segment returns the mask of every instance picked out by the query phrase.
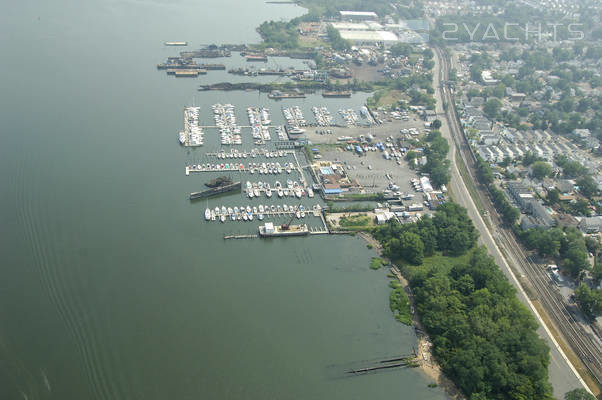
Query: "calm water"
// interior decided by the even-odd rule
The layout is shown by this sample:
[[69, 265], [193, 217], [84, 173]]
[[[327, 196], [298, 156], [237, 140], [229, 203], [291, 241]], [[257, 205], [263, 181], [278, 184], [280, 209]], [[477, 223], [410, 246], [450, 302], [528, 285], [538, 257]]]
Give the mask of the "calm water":
[[[199, 188], [205, 176], [184, 177], [184, 164], [200, 157], [205, 150], [184, 150], [177, 144], [177, 132], [182, 126], [182, 107], [193, 102], [203, 107], [204, 118], [209, 122], [209, 105], [220, 100], [238, 105], [240, 122], [245, 122], [245, 107], [258, 104], [269, 104], [277, 121], [280, 105], [254, 93], [196, 93], [195, 84], [227, 78], [220, 72], [197, 80], [175, 79], [155, 70], [154, 65], [180, 49], [163, 47], [164, 40], [187, 40], [192, 44], [257, 41], [256, 26], [264, 20], [295, 17], [304, 11], [294, 6], [268, 5], [259, 0], [189, 1], [32, 1], [4, 3], [0, 17], [0, 89], [0, 138], [0, 251], [0, 399], [158, 399], [442, 399], [443, 395], [415, 370], [400, 370], [346, 379], [341, 371], [366, 361], [410, 352], [416, 340], [411, 330], [395, 322], [388, 309], [386, 272], [367, 269], [371, 255], [360, 239], [320, 237], [266, 241], [223, 241], [223, 233], [253, 229], [251, 225], [205, 223], [201, 218], [205, 203], [189, 204], [186, 194]], [[342, 105], [359, 107], [365, 96], [342, 101], [310, 98], [297, 102], [308, 113], [315, 100], [336, 110]], [[299, 61], [283, 60], [284, 66], [298, 65]], [[226, 199], [210, 201], [209, 206], [221, 205]], [[248, 204], [242, 197], [227, 202]]]

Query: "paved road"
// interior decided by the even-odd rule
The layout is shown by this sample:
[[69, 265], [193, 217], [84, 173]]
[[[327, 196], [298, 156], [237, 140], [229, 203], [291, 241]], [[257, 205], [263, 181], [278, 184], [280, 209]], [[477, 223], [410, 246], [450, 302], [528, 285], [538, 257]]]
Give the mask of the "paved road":
[[538, 333], [549, 344], [551, 361], [549, 369], [550, 379], [556, 398], [561, 398], [566, 392], [576, 388], [586, 387], [581, 379], [547, 328], [523, 289], [507, 262], [512, 263], [521, 275], [525, 273], [520, 268], [521, 263], [516, 258], [512, 251], [507, 252], [509, 260], [507, 261], [500, 248], [503, 239], [496, 231], [492, 234], [479, 212], [464, 182], [456, 164], [456, 150], [458, 146], [451, 134], [450, 128], [458, 131], [457, 120], [446, 114], [443, 107], [444, 98], [451, 109], [453, 105], [450, 93], [445, 91], [444, 87], [440, 86], [441, 78], [447, 74], [442, 56], [436, 51], [434, 77], [435, 94], [437, 102], [436, 111], [442, 123], [441, 131], [443, 136], [447, 138], [450, 143], [451, 178], [450, 187], [456, 201], [467, 209], [469, 215], [480, 233], [480, 242], [485, 245], [511, 283], [516, 287], [519, 300], [529, 307], [539, 323]]

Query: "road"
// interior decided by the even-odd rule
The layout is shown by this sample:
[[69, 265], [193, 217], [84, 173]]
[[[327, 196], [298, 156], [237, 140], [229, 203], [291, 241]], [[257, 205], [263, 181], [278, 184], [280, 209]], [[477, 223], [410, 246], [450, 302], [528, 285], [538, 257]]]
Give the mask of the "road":
[[[437, 103], [436, 111], [442, 123], [441, 130], [442, 134], [450, 143], [451, 178], [450, 187], [456, 201], [467, 209], [469, 215], [480, 233], [480, 241], [488, 250], [509, 280], [516, 287], [519, 300], [531, 310], [539, 324], [538, 334], [546, 341], [550, 348], [550, 365], [549, 370], [550, 380], [556, 397], [560, 398], [568, 391], [587, 386], [567, 357], [522, 286], [517, 276], [535, 290], [538, 299], [547, 310], [553, 310], [554, 322], [564, 333], [573, 348], [573, 342], [577, 342], [582, 352], [575, 351], [581, 358], [590, 359], [589, 364], [593, 366], [600, 359], [601, 353], [589, 339], [585, 339], [570, 318], [572, 314], [550, 293], [549, 278], [541, 269], [529, 262], [512, 235], [505, 232], [497, 218], [497, 213], [492, 209], [489, 201], [484, 199], [482, 203], [491, 217], [490, 226], [495, 227], [492, 232], [483, 219], [465, 184], [456, 162], [457, 152], [461, 157], [466, 158], [466, 144], [462, 137], [460, 125], [453, 111], [454, 105], [450, 91], [445, 85], [441, 85], [448, 75], [448, 61], [439, 49], [435, 48], [435, 62], [434, 84]], [[449, 106], [447, 112], [443, 108], [444, 100]], [[468, 167], [473, 163], [464, 162]], [[597, 368], [602, 364], [601, 360]]]

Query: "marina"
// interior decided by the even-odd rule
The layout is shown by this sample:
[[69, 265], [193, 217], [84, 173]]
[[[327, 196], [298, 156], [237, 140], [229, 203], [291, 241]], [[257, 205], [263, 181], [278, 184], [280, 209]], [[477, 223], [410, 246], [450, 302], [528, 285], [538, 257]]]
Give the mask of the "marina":
[[199, 125], [199, 117], [200, 107], [193, 107], [184, 107], [184, 130], [179, 133], [179, 143], [185, 146], [202, 146], [204, 142], [204, 136], [203, 129]]
[[[0, 398], [9, 399], [211, 399], [325, 398], [336, 400], [357, 397], [384, 400], [403, 396], [439, 400], [418, 373], [366, 375], [358, 379], [329, 379], [328, 364], [406, 353], [413, 343], [412, 332], [393, 319], [385, 300], [389, 290], [382, 273], [367, 270], [372, 254], [358, 237], [313, 234], [324, 228], [317, 216], [293, 219], [292, 224], [308, 224], [308, 236], [260, 239], [258, 227], [268, 222], [281, 225], [290, 221], [291, 213], [238, 222], [204, 221], [204, 208], [303, 203], [306, 209], [323, 200], [316, 198], [248, 198], [242, 190], [189, 202], [190, 193], [206, 189], [205, 184], [224, 174], [245, 185], [247, 181], [300, 180], [298, 171], [278, 175], [217, 171], [184, 175], [185, 165], [209, 163], [296, 162], [291, 153], [297, 141], [279, 145], [278, 126], [285, 124], [279, 107], [297, 104], [293, 99], [277, 102], [256, 91], [197, 92], [199, 83], [244, 79], [218, 70], [196, 78], [177, 78], [155, 68], [169, 56], [218, 43], [260, 42], [256, 29], [264, 20], [282, 21], [301, 16], [307, 9], [294, 5], [266, 5], [263, 1], [199, 2], [85, 2], [68, 0], [57, 5], [36, 0], [32, 3], [15, 2], [2, 17], [6, 32], [22, 32], [28, 46], [5, 36], [6, 59], [21, 61], [7, 64], [4, 88], [8, 94], [4, 121], [8, 130], [23, 134], [7, 135], [1, 158], [6, 178], [2, 203], [6, 252], [4, 271], [3, 359], [6, 372]], [[243, 144], [222, 146], [211, 104], [234, 104]], [[200, 106], [199, 125], [204, 134], [202, 147], [186, 147], [179, 142], [184, 106]], [[255, 146], [246, 114], [248, 106], [270, 108], [271, 141]], [[368, 94], [360, 93], [345, 105], [324, 101], [318, 92], [297, 103], [312, 121], [311, 105], [327, 105], [335, 118], [338, 107], [356, 107]], [[215, 61], [231, 68], [248, 65], [272, 67], [272, 55], [267, 63], [248, 64], [232, 50], [232, 58], [194, 59], [198, 64]], [[54, 73], [52, 79], [34, 70], [40, 54], [46, 55]], [[218, 159], [216, 153], [247, 152], [247, 158]], [[165, 40], [188, 40], [188, 47], [165, 47]], [[31, 92], [40, 115], [32, 118]], [[199, 56], [218, 56], [218, 52], [202, 51]], [[251, 157], [252, 149], [270, 154]], [[305, 334], [319, 331], [320, 341]], [[301, 167], [307, 163], [297, 150]]]

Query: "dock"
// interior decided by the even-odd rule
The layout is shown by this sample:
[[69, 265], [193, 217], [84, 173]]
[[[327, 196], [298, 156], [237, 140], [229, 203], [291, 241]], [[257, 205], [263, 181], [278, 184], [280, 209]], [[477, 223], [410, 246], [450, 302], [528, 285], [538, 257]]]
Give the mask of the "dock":
[[247, 234], [245, 235], [225, 235], [224, 237], [225, 241], [227, 239], [245, 239], [258, 238], [258, 235], [256, 234]]

